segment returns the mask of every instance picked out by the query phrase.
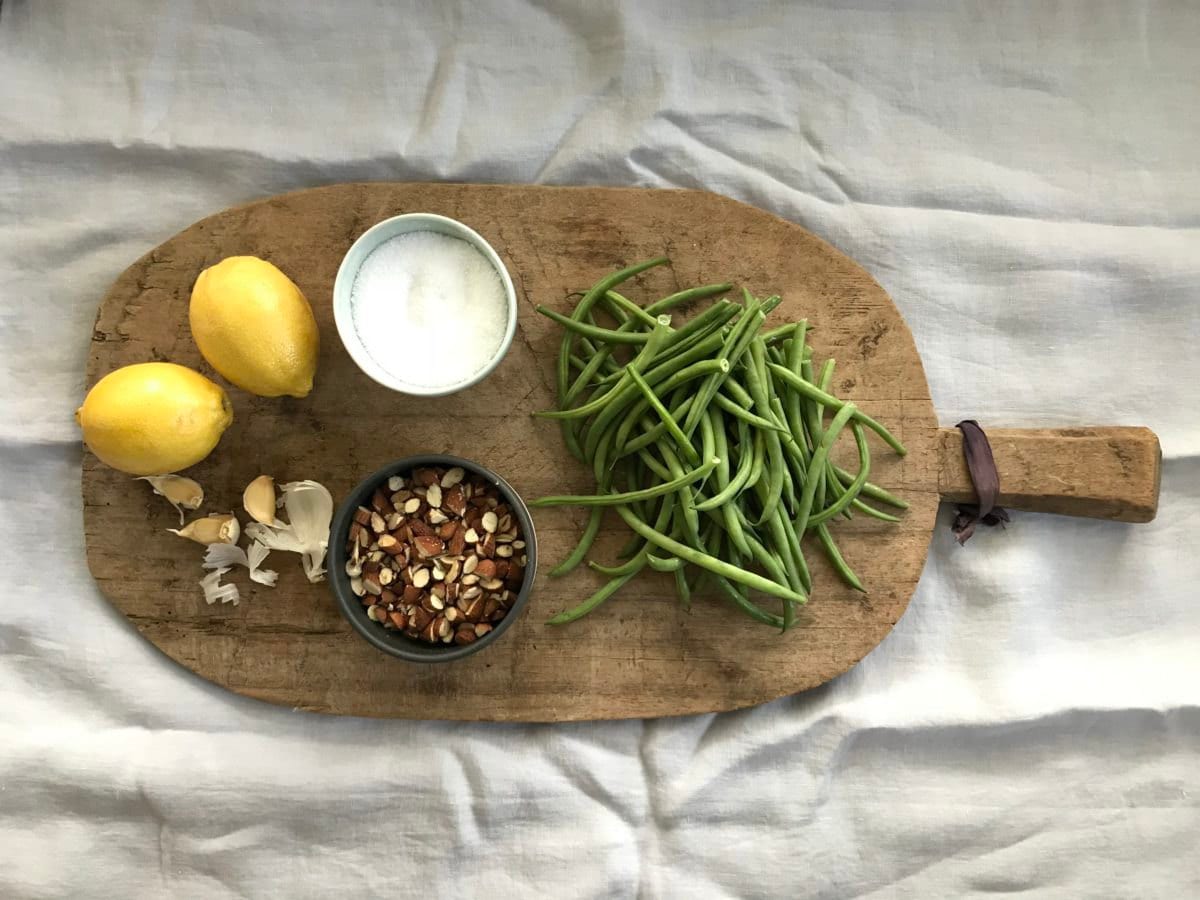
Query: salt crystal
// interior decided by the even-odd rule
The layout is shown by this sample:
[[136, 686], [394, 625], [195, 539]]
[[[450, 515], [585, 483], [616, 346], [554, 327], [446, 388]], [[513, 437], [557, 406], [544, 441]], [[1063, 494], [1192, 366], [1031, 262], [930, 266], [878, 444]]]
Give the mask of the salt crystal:
[[486, 257], [467, 241], [434, 232], [423, 231], [403, 234], [383, 242], [365, 258], [352, 285], [350, 307], [355, 330], [367, 352], [379, 366], [412, 386], [435, 388], [457, 385], [479, 373], [494, 358], [506, 331], [508, 315], [506, 293], [498, 273]]

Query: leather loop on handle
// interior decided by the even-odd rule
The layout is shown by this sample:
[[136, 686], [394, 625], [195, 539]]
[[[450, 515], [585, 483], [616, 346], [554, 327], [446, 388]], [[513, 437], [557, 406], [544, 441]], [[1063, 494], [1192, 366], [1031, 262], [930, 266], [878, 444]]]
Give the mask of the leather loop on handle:
[[[1000, 476], [1001, 491], [997, 503], [1002, 506], [1031, 511], [1130, 522], [1149, 522], [1156, 516], [1161, 474], [1161, 449], [1156, 435], [1145, 427], [1109, 427], [1046, 429], [986, 429]], [[939, 492], [945, 502], [978, 503], [963, 455], [962, 433], [953, 427], [939, 429]]]

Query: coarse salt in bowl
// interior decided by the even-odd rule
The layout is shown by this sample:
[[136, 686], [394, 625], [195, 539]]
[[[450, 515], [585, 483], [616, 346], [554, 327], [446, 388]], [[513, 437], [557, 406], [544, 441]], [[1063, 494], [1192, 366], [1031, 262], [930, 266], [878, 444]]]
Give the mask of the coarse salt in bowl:
[[350, 248], [339, 267], [332, 296], [337, 331], [348, 353], [363, 372], [383, 386], [411, 395], [442, 396], [470, 387], [491, 373], [506, 353], [515, 334], [517, 314], [516, 296], [511, 277], [496, 251], [475, 231], [454, 219], [430, 213], [412, 213], [385, 219], [364, 232]]

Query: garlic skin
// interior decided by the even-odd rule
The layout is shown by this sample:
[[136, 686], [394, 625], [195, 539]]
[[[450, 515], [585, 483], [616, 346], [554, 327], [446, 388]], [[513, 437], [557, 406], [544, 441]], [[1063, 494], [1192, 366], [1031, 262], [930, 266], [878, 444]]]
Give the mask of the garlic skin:
[[260, 568], [261, 564], [269, 553], [269, 549], [258, 541], [253, 541], [247, 551], [234, 544], [215, 543], [209, 545], [202, 565], [203, 569], [220, 569], [226, 571], [233, 566], [239, 565], [248, 568], [250, 580], [273, 588], [276, 584], [278, 576], [276, 571]]
[[220, 583], [220, 577], [229, 571], [229, 567], [222, 567], [213, 571], [198, 582], [202, 589], [205, 601], [209, 605], [216, 603], [231, 603], [236, 606], [240, 603], [240, 593], [236, 585]]
[[333, 510], [332, 497], [325, 487], [315, 481], [301, 481], [284, 484], [282, 502], [288, 516], [288, 523], [277, 521], [272, 524], [253, 522], [247, 526], [247, 534], [268, 548], [298, 553], [302, 558], [302, 566], [309, 581], [314, 583], [324, 580], [324, 565]]
[[277, 524], [275, 513], [277, 506], [274, 478], [268, 475], [260, 475], [245, 488], [243, 495], [243, 508], [254, 520], [266, 525], [273, 525]]
[[148, 482], [156, 494], [164, 497], [179, 513], [181, 527], [185, 521], [185, 510], [197, 510], [204, 502], [204, 492], [200, 484], [193, 480], [179, 475], [170, 474], [157, 476], [146, 476], [134, 479]]
[[241, 530], [239, 522], [234, 514], [225, 514], [216, 513], [194, 520], [181, 529], [166, 529], [171, 533], [201, 544], [236, 544], [240, 536]]

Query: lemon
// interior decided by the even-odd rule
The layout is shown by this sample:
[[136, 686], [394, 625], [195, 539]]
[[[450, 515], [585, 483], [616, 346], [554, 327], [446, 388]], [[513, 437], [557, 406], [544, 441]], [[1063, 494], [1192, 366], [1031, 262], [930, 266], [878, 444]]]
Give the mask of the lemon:
[[191, 332], [204, 358], [228, 381], [253, 394], [269, 397], [285, 395], [304, 397], [311, 391], [317, 363], [319, 340], [317, 325], [309, 303], [296, 285], [273, 264], [253, 256], [236, 256], [225, 259], [200, 273], [192, 289], [189, 313]]
[[234, 417], [228, 397], [221, 387], [194, 370], [171, 363], [154, 362], [125, 366], [105, 376], [91, 389], [76, 414], [86, 444], [101, 461], [114, 468], [137, 476], [160, 475], [182, 470], [202, 460], [211, 452]]

